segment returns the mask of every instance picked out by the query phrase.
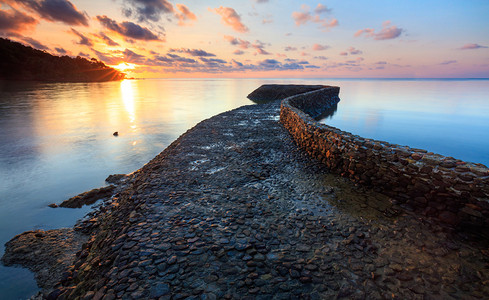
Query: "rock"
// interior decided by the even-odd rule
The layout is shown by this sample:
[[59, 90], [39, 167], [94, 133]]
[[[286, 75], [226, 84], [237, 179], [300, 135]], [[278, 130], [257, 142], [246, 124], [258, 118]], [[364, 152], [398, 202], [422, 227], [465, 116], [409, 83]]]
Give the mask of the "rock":
[[98, 200], [112, 196], [113, 192], [116, 187], [113, 185], [109, 185], [109, 186], [91, 190], [78, 195], [62, 202], [59, 206], [69, 208], [80, 208], [84, 205], [89, 205], [94, 203]]
[[52, 203], [48, 205], [48, 207], [55, 208], [59, 207], [58, 206], [57, 204], [53, 203]]
[[129, 176], [125, 174], [111, 174], [113, 175], [109, 175], [104, 181], [110, 184], [117, 185], [121, 183], [123, 181]]
[[[49, 290], [62, 280], [66, 269], [72, 264], [75, 259], [75, 254], [87, 240], [86, 236], [77, 232], [72, 229], [59, 229], [44, 231], [40, 230], [24, 232], [6, 243], [5, 253], [1, 261], [7, 266], [11, 266], [20, 265], [34, 272], [37, 284], [45, 290]], [[53, 290], [53, 298], [56, 293], [61, 294], [60, 290]]]
[[117, 131], [113, 133], [113, 136], [118, 136], [119, 135], [118, 131]]
[[169, 285], [165, 283], [156, 283], [150, 290], [150, 297], [153, 298], [157, 298], [166, 295], [170, 294], [171, 290]]
[[448, 211], [442, 211], [438, 216], [438, 218], [443, 222], [452, 225], [457, 225], [460, 221], [457, 215], [452, 212]]

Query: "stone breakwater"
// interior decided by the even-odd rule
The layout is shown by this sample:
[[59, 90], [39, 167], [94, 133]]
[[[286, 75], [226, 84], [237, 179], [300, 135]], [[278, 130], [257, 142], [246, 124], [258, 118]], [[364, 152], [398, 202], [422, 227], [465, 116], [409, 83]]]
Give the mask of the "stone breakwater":
[[281, 103], [280, 121], [289, 131], [298, 145], [304, 149], [313, 157], [324, 163], [332, 171], [362, 184], [375, 187], [379, 191], [391, 197], [400, 205], [406, 209], [422, 213], [424, 215], [437, 218], [443, 222], [451, 225], [472, 226], [489, 228], [489, 169], [484, 165], [465, 162], [426, 151], [361, 137], [318, 122], [314, 119], [320, 115], [321, 111], [337, 103], [339, 87], [325, 87], [321, 89], [289, 97]]
[[[87, 235], [70, 263], [63, 259], [69, 267], [60, 274], [58, 282], [44, 291], [45, 297], [53, 299], [295, 299], [482, 299], [489, 294], [489, 249], [487, 244], [476, 243], [463, 233], [452, 232], [434, 222], [403, 210], [386, 196], [330, 173], [326, 167], [297, 147], [287, 130], [279, 123], [280, 101], [266, 104], [247, 106], [221, 114], [197, 124], [146, 165], [119, 184], [114, 194], [74, 227], [74, 231]], [[6, 255], [10, 264], [39, 264], [41, 248], [31, 246], [49, 239], [55, 233], [33, 232], [16, 237], [7, 244]], [[71, 232], [60, 230], [58, 241]], [[31, 266], [32, 271], [40, 271], [39, 267]], [[55, 264], [59, 257], [49, 262]]]

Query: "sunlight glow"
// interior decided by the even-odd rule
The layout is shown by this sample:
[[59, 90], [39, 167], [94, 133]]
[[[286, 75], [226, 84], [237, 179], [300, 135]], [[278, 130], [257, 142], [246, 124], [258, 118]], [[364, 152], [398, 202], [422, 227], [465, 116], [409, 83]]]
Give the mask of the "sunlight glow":
[[123, 62], [119, 64], [112, 67], [122, 72], [129, 70], [131, 70], [135, 69], [136, 65], [131, 63]]
[[[120, 84], [122, 99], [125, 108], [128, 113], [130, 123], [134, 123], [135, 119], [135, 109], [134, 88], [134, 82], [130, 80], [123, 80]], [[135, 124], [131, 124], [131, 128], [135, 129], [136, 128]]]

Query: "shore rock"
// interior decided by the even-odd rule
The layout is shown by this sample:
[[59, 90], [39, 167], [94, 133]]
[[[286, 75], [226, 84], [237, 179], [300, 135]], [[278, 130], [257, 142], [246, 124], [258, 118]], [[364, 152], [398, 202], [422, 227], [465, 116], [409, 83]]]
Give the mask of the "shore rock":
[[47, 230], [49, 231], [38, 230], [25, 232], [15, 237], [6, 244], [5, 254], [2, 258], [2, 263], [8, 266], [21, 266], [26, 268], [35, 273], [35, 278], [37, 283], [45, 292], [49, 292], [57, 283], [64, 279], [68, 280], [70, 276], [64, 272], [74, 263], [76, 254], [89, 237], [71, 229], [66, 229]]
[[58, 207], [75, 208], [80, 208], [84, 205], [89, 205], [94, 203], [98, 200], [112, 196], [116, 186], [112, 185], [108, 185], [110, 186], [95, 189], [82, 193], [76, 196], [62, 202]]

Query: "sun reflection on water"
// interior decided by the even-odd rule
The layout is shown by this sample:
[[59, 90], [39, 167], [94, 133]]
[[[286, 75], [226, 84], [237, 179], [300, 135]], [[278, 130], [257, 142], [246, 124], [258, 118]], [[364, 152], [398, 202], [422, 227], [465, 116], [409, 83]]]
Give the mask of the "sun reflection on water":
[[135, 91], [137, 88], [135, 82], [131, 80], [123, 80], [120, 84], [122, 99], [125, 108], [128, 113], [130, 123], [131, 123], [130, 127], [133, 129], [136, 129], [136, 125], [132, 123], [134, 123], [136, 119], [135, 108]]

